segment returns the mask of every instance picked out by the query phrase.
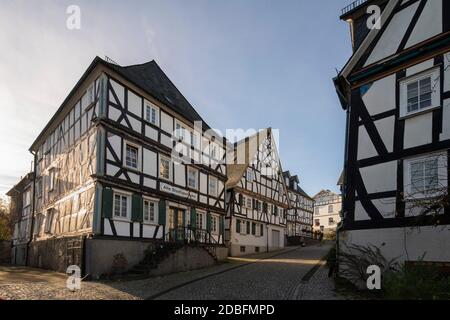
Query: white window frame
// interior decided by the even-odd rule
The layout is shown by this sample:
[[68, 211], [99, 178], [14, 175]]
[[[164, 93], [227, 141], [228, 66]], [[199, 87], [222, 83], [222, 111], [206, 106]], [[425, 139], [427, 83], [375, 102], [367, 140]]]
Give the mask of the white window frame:
[[[123, 158], [123, 167], [136, 171], [141, 171], [141, 167], [142, 161], [141, 162], [142, 152], [142, 147], [139, 145], [135, 143], [125, 140], [124, 139]], [[129, 166], [127, 163], [127, 147], [129, 146], [136, 149], [137, 149], [137, 164], [136, 162], [137, 167]]]
[[[144, 113], [145, 119], [146, 121], [158, 127], [160, 126], [160, 108], [155, 105], [152, 103], [146, 100], [145, 100], [144, 104], [145, 106], [145, 111], [144, 109], [145, 115]], [[152, 118], [152, 111], [155, 111], [155, 120], [153, 123]], [[147, 110], [150, 109], [150, 118], [147, 117]]]
[[211, 214], [211, 233], [216, 235], [219, 234], [219, 216]]
[[246, 197], [246, 202], [247, 200], [246, 205], [246, 207], [250, 209], [252, 209], [252, 198], [250, 197]]
[[[168, 181], [172, 181], [173, 175], [173, 166], [172, 159], [168, 157], [164, 156], [160, 154], [159, 156], [158, 173], [158, 177], [161, 179]], [[161, 166], [162, 160], [167, 160], [169, 163], [169, 177], [167, 178], [161, 175]]]
[[[156, 199], [145, 197], [143, 197], [143, 208], [142, 206], [143, 212], [143, 223], [146, 224], [154, 225], [158, 225], [158, 221], [159, 205], [158, 207], [159, 201]], [[154, 210], [154, 216], [153, 220], [151, 219], [150, 218], [150, 211], [148, 213], [148, 219], [145, 219], [145, 205], [146, 201], [148, 204], [148, 208], [150, 209], [150, 204], [153, 204]]]
[[448, 173], [447, 157], [447, 152], [441, 153], [430, 154], [413, 158], [409, 158], [404, 160], [404, 180], [405, 200], [412, 200], [432, 198], [438, 194], [430, 192], [418, 193], [412, 195], [411, 166], [416, 163], [435, 158], [438, 160], [438, 183], [440, 187], [444, 188], [448, 187], [448, 181], [447, 177]]
[[[423, 113], [436, 108], [440, 107], [441, 88], [440, 83], [440, 68], [433, 67], [432, 69], [429, 69], [404, 79], [400, 81], [400, 117], [406, 117]], [[425, 79], [431, 77], [431, 84], [432, 88], [431, 97], [431, 106], [424, 108], [420, 109], [420, 100], [419, 103], [419, 109], [414, 111], [408, 112], [408, 85]], [[420, 98], [420, 91], [419, 96]]]
[[[195, 226], [197, 230], [206, 230], [206, 212], [201, 211], [197, 211], [196, 214], [196, 226]], [[201, 224], [198, 222], [201, 221]]]
[[51, 208], [52, 209], [48, 209], [46, 213], [45, 220], [44, 229], [44, 233], [49, 234], [51, 234], [52, 224], [53, 224], [54, 212], [55, 209]]
[[[124, 191], [118, 190], [113, 189], [113, 204], [112, 219], [115, 220], [127, 221], [131, 221], [131, 198], [132, 194]], [[116, 210], [116, 200], [115, 202], [116, 195], [120, 196], [121, 197], [120, 202], [120, 215], [122, 212], [122, 197], [126, 197], [127, 200], [126, 217], [118, 216], [115, 214]]]
[[[209, 196], [211, 196], [217, 198], [218, 196], [218, 180], [217, 178], [210, 175], [209, 177], [208, 184], [208, 192]], [[211, 191], [211, 182], [215, 182], [215, 191], [213, 194]]]
[[50, 168], [49, 171], [49, 190], [50, 192], [55, 190], [56, 171], [55, 168]]
[[[187, 170], [187, 179], [186, 184], [188, 187], [189, 188], [196, 190], [198, 190], [199, 186], [199, 171], [196, 169], [192, 167], [188, 167]], [[189, 176], [191, 172], [194, 172], [195, 174], [195, 186], [192, 186], [189, 184], [190, 178]]]

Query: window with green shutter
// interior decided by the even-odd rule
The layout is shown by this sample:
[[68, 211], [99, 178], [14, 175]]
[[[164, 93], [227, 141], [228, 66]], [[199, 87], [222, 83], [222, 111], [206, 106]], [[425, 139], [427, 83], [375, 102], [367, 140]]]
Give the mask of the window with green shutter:
[[197, 217], [196, 208], [194, 207], [191, 208], [191, 212], [190, 223], [191, 229], [196, 229], [197, 222], [196, 221]]
[[238, 218], [236, 221], [236, 232], [239, 233], [241, 232], [241, 222]]
[[250, 230], [251, 232], [250, 227], [250, 223], [248, 220], [246, 223], [246, 233], [249, 234], [250, 234]]
[[252, 223], [252, 235], [256, 235], [256, 223]]
[[263, 236], [264, 236], [264, 226], [262, 223], [260, 226], [260, 235]]
[[165, 200], [160, 200], [159, 205], [159, 224], [162, 225], [166, 225], [166, 204]]

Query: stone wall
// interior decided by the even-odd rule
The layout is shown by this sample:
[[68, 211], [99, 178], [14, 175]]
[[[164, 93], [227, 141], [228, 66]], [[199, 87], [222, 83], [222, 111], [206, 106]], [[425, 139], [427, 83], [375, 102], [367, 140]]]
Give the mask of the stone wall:
[[[143, 241], [122, 239], [124, 240], [102, 238], [86, 239], [86, 273], [93, 279], [97, 279], [104, 275], [114, 274], [119, 269], [124, 272], [132, 268], [140, 262], [144, 257], [144, 252], [152, 243], [152, 241]], [[186, 246], [171, 254], [160, 263], [156, 269], [152, 271], [151, 275], [156, 276], [191, 270], [208, 267], [217, 263], [205, 248], [189, 246]], [[215, 252], [218, 261], [222, 261], [226, 260], [228, 251], [226, 247], [217, 247]]]
[[39, 241], [34, 241], [30, 244], [29, 251], [29, 266], [34, 267], [52, 270], [59, 272], [65, 273], [68, 266], [76, 265], [83, 269], [83, 246], [84, 242], [82, 236], [72, 237], [56, 238]]
[[11, 242], [9, 241], [0, 241], [0, 264], [10, 264], [11, 262]]

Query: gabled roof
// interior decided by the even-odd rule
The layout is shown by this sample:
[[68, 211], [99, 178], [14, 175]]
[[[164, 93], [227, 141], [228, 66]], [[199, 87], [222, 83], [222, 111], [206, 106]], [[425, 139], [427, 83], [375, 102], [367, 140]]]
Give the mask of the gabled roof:
[[332, 196], [340, 196], [340, 195], [335, 193], [330, 190], [328, 190], [322, 189], [322, 190], [318, 192], [314, 197], [313, 195], [313, 199], [317, 200], [318, 199], [323, 197]]
[[[292, 176], [290, 172], [291, 171], [287, 171], [283, 172], [283, 177], [289, 179], [290, 184], [287, 186], [289, 190], [296, 192], [307, 198], [312, 199], [302, 188], [298, 185], [300, 181], [299, 180], [298, 175]], [[292, 186], [291, 182], [293, 181], [297, 182], [297, 188], [295, 188], [295, 189], [290, 186]]]
[[97, 56], [86, 70], [50, 120], [30, 147], [30, 151], [33, 151], [39, 142], [46, 134], [58, 116], [68, 107], [67, 104], [91, 73], [97, 66], [102, 65], [115, 72], [141, 89], [183, 117], [192, 122], [197, 121], [202, 121], [204, 130], [211, 129], [194, 108], [181, 93], [154, 60], [142, 64], [127, 66], [123, 67], [106, 61]]
[[[235, 153], [233, 154], [234, 158], [232, 164], [227, 164], [227, 171], [228, 179], [226, 183], [226, 188], [232, 188], [237, 186], [250, 164], [251, 160], [253, 160], [257, 153], [260, 145], [264, 140], [271, 132], [271, 128], [267, 128], [260, 131], [251, 136], [245, 138], [237, 142], [231, 150]], [[250, 141], [256, 141], [256, 149], [253, 145], [250, 145]], [[237, 153], [242, 152], [244, 149], [244, 158], [241, 157], [243, 156]], [[239, 157], [239, 164], [238, 161], [237, 157]]]
[[21, 177], [20, 181], [11, 188], [6, 194], [7, 196], [11, 197], [17, 194], [22, 193], [25, 187], [32, 181], [34, 177], [34, 173], [32, 172], [31, 172], [22, 177]]
[[206, 123], [194, 108], [187, 100], [162, 70], [156, 62], [154, 60], [141, 64], [128, 66], [124, 67], [104, 61], [110, 68], [134, 84], [139, 87], [158, 100], [191, 122], [201, 121], [209, 128]]

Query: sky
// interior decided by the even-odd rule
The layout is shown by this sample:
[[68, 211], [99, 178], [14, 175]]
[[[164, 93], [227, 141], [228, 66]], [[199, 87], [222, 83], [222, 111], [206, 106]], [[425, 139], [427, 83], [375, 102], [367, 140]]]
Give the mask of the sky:
[[[121, 1], [105, 0], [87, 1], [65, 0], [15, 1], [0, 0], [0, 75], [0, 179], [0, 194], [3, 194], [31, 169], [32, 157], [28, 149], [95, 57], [109, 57], [123, 66], [155, 60], [210, 126], [223, 132], [227, 129], [260, 129], [270, 127], [279, 130], [279, 151], [283, 168], [299, 175], [301, 187], [311, 196], [323, 189], [339, 190], [336, 184], [343, 166], [345, 115], [339, 103], [331, 80], [351, 56], [350, 32], [347, 23], [339, 20], [340, 9], [349, 4], [351, 0], [325, 0], [317, 1], [295, 0], [169, 0]], [[80, 29], [67, 29], [67, 8], [71, 5], [78, 5], [81, 11]]]

